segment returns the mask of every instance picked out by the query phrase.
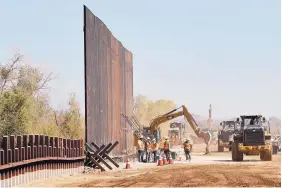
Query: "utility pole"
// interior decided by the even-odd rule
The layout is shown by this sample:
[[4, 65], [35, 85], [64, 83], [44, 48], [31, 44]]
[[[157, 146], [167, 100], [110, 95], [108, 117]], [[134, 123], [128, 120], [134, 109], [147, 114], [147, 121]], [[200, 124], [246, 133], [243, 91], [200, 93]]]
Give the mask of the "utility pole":
[[208, 130], [211, 131], [212, 127], [212, 121], [213, 123], [212, 116], [212, 106], [210, 103], [209, 108], [209, 117], [207, 122], [208, 126]]
[[[210, 103], [209, 107], [209, 111], [208, 109], [209, 113], [209, 117], [207, 121], [208, 126], [208, 130], [211, 134], [212, 128], [212, 106]], [[206, 147], [206, 153], [204, 154], [209, 154], [210, 153], [209, 150], [209, 144], [207, 144]]]

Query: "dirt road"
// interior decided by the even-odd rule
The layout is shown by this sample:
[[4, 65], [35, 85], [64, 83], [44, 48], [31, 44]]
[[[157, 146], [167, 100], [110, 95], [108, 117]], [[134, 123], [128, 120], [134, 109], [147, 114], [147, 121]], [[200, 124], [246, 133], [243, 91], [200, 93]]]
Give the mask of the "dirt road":
[[273, 161], [267, 162], [263, 162], [259, 160], [259, 156], [245, 156], [244, 162], [232, 162], [229, 151], [222, 153], [212, 153], [211, 155], [193, 154], [191, 163], [184, 161], [176, 162], [175, 164], [158, 167], [154, 164], [149, 164], [131, 163], [132, 169], [123, 169], [113, 172], [77, 174], [78, 175], [59, 177], [51, 180], [44, 180], [32, 182], [23, 186], [33, 186], [40, 187], [44, 186], [51, 187], [60, 187], [64, 186], [71, 187], [95, 187], [93, 186], [128, 187], [130, 186], [135, 187], [139, 186], [143, 187], [162, 186], [190, 187], [201, 186], [199, 187], [209, 186], [220, 187], [218, 186], [231, 187], [239, 186], [242, 187], [258, 186], [277, 187], [281, 187], [280, 160], [280, 155], [273, 155]]

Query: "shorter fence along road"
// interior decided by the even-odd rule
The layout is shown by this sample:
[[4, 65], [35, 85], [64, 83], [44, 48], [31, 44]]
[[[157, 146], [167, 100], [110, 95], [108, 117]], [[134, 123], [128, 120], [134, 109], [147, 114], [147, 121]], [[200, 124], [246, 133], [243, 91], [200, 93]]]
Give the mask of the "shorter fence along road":
[[82, 171], [84, 164], [84, 144], [83, 140], [59, 138], [60, 137], [51, 137], [44, 135], [31, 135], [15, 136], [3, 136], [2, 139], [0, 154], [0, 161], [1, 187], [9, 187], [25, 183], [32, 180], [42, 178], [46, 178], [62, 174]]

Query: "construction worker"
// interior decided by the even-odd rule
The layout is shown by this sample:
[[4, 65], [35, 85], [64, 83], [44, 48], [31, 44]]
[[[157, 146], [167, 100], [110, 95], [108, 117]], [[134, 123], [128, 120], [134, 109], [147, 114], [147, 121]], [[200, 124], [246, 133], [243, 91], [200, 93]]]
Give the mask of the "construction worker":
[[170, 146], [169, 148], [170, 145], [169, 140], [167, 137], [165, 137], [164, 142], [164, 153], [166, 157], [166, 160], [169, 160], [171, 156], [170, 149], [169, 151]]
[[144, 146], [143, 137], [142, 134], [138, 141], [137, 145], [138, 155], [138, 161], [141, 162], [143, 161], [144, 150]]
[[276, 136], [273, 141], [272, 146], [273, 154], [277, 154], [278, 150], [278, 144], [279, 142]]
[[185, 139], [187, 140], [183, 143], [185, 155], [186, 156], [186, 160], [191, 160], [190, 151], [191, 153], [192, 147], [192, 143], [191, 145], [189, 139]]
[[153, 142], [152, 147], [153, 154], [154, 158], [154, 162], [158, 161], [157, 160], [157, 153], [159, 149], [159, 144], [157, 143], [155, 138], [151, 141]]
[[161, 152], [163, 151], [164, 147], [164, 139], [165, 138], [161, 139], [160, 140], [159, 148]]
[[145, 146], [146, 157], [146, 161], [147, 163], [150, 162], [151, 150], [150, 137], [147, 138], [148, 142], [147, 140]]

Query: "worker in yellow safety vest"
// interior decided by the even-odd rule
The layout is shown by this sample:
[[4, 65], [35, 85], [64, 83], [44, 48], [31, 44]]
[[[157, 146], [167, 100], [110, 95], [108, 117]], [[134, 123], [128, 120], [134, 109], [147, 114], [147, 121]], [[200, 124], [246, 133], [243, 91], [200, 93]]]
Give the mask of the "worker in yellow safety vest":
[[185, 139], [187, 140], [183, 143], [185, 155], [186, 156], [186, 160], [189, 160], [190, 162], [191, 158], [190, 153], [192, 149], [192, 145], [189, 140], [190, 139]]

